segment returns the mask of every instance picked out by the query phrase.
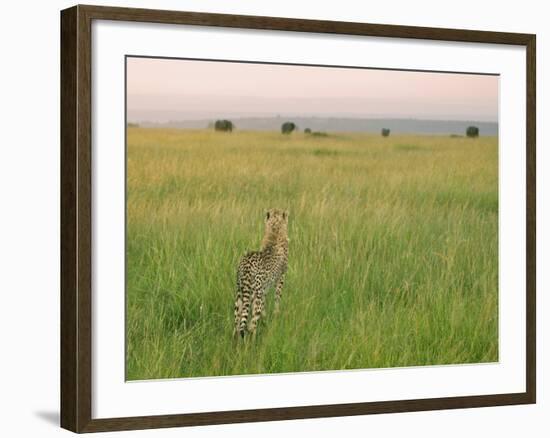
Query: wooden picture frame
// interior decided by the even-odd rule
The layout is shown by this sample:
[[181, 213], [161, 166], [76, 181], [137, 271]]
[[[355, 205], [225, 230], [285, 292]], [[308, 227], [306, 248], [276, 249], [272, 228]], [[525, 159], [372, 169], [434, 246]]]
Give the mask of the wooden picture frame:
[[[508, 405], [536, 403], [536, 305], [535, 264], [536, 171], [535, 140], [536, 82], [535, 75], [536, 35], [526, 34], [326, 21], [266, 17], [87, 6], [76, 6], [61, 12], [61, 427], [76, 432], [90, 432], [296, 419]], [[526, 177], [526, 311], [526, 391], [517, 393], [323, 405], [232, 411], [92, 419], [92, 159], [91, 147], [92, 117], [91, 71], [92, 67], [92, 24], [93, 20], [106, 20], [284, 31], [461, 42], [468, 42], [523, 46], [526, 50], [526, 154], [527, 160]]]

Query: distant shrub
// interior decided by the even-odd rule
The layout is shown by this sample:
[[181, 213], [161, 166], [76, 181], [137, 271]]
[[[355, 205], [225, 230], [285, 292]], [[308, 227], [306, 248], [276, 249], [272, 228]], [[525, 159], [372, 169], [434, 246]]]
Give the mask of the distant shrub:
[[453, 138], [461, 138], [464, 136], [456, 134], [451, 134], [450, 137]]
[[466, 136], [472, 138], [478, 137], [479, 135], [479, 128], [475, 126], [469, 126], [466, 130]]
[[304, 131], [305, 134], [311, 134], [312, 132], [310, 128], [305, 128]]
[[329, 135], [325, 132], [323, 132], [315, 131], [311, 133], [312, 136], [319, 137], [326, 137]]
[[390, 129], [386, 128], [383, 128], [381, 131], [381, 135], [384, 137], [388, 137], [390, 134]]
[[214, 128], [216, 131], [227, 132], [231, 132], [234, 128], [234, 124], [229, 120], [224, 120], [226, 119], [222, 120], [217, 120], [214, 124]]
[[286, 122], [282, 124], [281, 128], [281, 132], [284, 134], [289, 134], [293, 132], [293, 131], [297, 129], [297, 126], [292, 122]]
[[316, 156], [335, 156], [339, 154], [339, 152], [335, 150], [327, 149], [316, 149], [312, 151], [312, 154]]
[[136, 128], [140, 126], [138, 125], [140, 124], [136, 123], [129, 122], [128, 124], [127, 122], [127, 127], [132, 128]]

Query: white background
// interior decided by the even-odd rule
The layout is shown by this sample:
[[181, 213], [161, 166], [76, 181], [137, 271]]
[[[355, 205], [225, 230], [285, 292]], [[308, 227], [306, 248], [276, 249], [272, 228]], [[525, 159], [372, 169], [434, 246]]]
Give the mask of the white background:
[[[2, 63], [0, 70], [0, 99], [2, 111], [2, 135], [0, 165], [0, 198], [2, 202], [0, 236], [0, 292], [4, 298], [0, 310], [0, 329], [2, 344], [0, 367], [1, 431], [4, 436], [53, 436], [70, 434], [58, 429], [59, 377], [59, 53], [59, 9], [73, 4], [62, 1], [37, 2], [6, 3], [3, 8], [1, 31]], [[498, 436], [543, 436], [543, 425], [548, 428], [549, 388], [542, 372], [543, 364], [548, 364], [548, 352], [540, 349], [550, 327], [542, 319], [548, 309], [542, 293], [548, 286], [549, 266], [545, 256], [549, 245], [549, 234], [541, 225], [549, 220], [550, 211], [547, 206], [549, 181], [542, 170], [550, 166], [550, 155], [542, 146], [547, 140], [547, 132], [542, 122], [550, 116], [544, 113], [550, 97], [544, 78], [550, 75], [547, 57], [550, 30], [546, 30], [548, 17], [543, 2], [525, 1], [508, 5], [494, 0], [484, 2], [464, 0], [458, 2], [414, 1], [361, 2], [342, 0], [338, 2], [244, 1], [111, 1], [105, 4], [115, 5], [278, 16], [525, 32], [538, 33], [538, 224], [538, 289], [539, 401], [537, 405], [310, 420], [166, 430], [105, 434], [115, 436], [199, 436], [203, 437], [257, 435], [279, 438], [280, 434], [330, 436], [345, 434], [349, 436], [397, 436], [401, 435], [429, 437]]]

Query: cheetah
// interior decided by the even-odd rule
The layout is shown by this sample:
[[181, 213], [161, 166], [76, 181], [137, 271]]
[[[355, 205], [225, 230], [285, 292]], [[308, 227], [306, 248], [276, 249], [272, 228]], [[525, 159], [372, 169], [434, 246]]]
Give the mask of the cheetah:
[[[275, 313], [278, 313], [288, 260], [288, 211], [276, 209], [270, 209], [265, 216], [265, 231], [260, 251], [248, 252], [240, 261], [237, 272], [236, 297], [234, 310], [235, 320], [235, 326], [234, 335], [240, 335], [243, 339], [247, 331], [254, 335], [261, 316], [266, 314], [264, 310], [266, 293], [271, 287], [275, 286]], [[252, 313], [249, 319], [249, 313], [252, 304]]]

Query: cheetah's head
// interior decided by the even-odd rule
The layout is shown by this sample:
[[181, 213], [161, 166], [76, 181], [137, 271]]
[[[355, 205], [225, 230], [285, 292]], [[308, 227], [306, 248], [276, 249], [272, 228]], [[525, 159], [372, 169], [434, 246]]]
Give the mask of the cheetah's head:
[[281, 231], [286, 232], [288, 221], [288, 211], [280, 209], [269, 209], [266, 213], [265, 217], [266, 227], [275, 231]]

